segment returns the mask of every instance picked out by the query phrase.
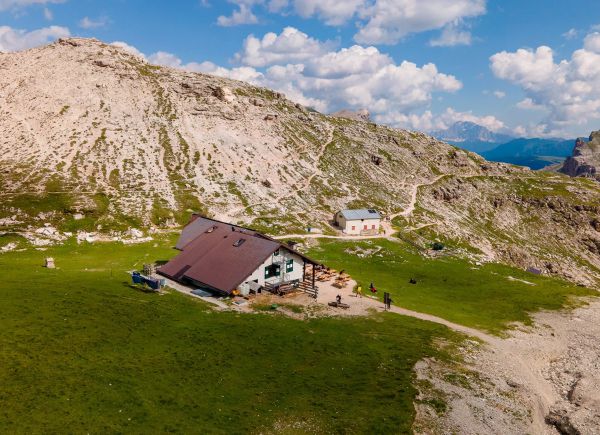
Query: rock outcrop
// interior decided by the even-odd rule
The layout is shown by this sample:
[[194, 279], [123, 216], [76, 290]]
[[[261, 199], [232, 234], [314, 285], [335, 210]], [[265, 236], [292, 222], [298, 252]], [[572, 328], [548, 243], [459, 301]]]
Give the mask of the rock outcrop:
[[357, 111], [353, 111], [345, 109], [331, 114], [330, 116], [343, 118], [352, 120], [357, 121], [367, 122], [371, 122], [370, 112], [366, 109], [361, 109]]
[[590, 135], [588, 143], [581, 139], [577, 139], [572, 156], [568, 157], [559, 171], [572, 177], [586, 177], [595, 179], [600, 181], [600, 131], [595, 131]]

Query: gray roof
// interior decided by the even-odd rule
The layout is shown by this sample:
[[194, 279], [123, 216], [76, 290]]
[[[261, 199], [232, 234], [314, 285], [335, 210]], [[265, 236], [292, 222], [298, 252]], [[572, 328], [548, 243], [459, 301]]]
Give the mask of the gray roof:
[[356, 210], [343, 210], [340, 212], [344, 217], [345, 219], [350, 220], [377, 219], [381, 219], [381, 215], [376, 210], [372, 209], [358, 209]]

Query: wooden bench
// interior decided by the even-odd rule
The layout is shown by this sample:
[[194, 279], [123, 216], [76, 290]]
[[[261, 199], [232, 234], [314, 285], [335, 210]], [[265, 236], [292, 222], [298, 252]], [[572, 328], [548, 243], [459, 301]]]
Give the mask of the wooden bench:
[[351, 307], [347, 304], [343, 303], [339, 303], [334, 301], [335, 302], [329, 302], [328, 305], [333, 307], [338, 308], [347, 309]]

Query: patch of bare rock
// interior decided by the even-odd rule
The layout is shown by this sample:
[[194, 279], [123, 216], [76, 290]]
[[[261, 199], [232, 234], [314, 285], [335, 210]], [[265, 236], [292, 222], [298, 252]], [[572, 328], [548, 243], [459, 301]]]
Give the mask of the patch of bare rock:
[[600, 181], [600, 131], [595, 131], [590, 135], [588, 143], [581, 139], [577, 139], [572, 156], [568, 157], [559, 171], [572, 177], [587, 177]]
[[513, 331], [510, 337], [482, 345], [472, 342], [463, 348], [464, 362], [460, 366], [434, 360], [421, 361], [415, 368], [420, 394], [416, 405], [417, 413], [416, 433], [447, 434], [455, 433], [468, 434], [550, 434], [583, 435], [600, 433], [600, 314], [600, 301], [570, 312], [544, 312], [536, 315], [536, 327]]

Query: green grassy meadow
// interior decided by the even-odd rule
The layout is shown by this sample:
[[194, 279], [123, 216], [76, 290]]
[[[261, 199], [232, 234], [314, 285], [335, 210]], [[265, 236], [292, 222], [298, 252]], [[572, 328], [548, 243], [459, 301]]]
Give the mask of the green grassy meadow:
[[[423, 357], [452, 358], [436, 345], [442, 340], [452, 345], [460, 339], [442, 326], [392, 314], [356, 319], [325, 318], [303, 322], [279, 315], [214, 312], [203, 303], [175, 292], [159, 295], [132, 289], [126, 270], [138, 268], [146, 261], [168, 259], [176, 253], [171, 249], [174, 239], [134, 246], [116, 244], [68, 244], [43, 251], [32, 249], [0, 255], [0, 433], [327, 433], [410, 433], [414, 415], [413, 365]], [[46, 256], [54, 256], [58, 269], [50, 270], [41, 267]]]
[[[531, 323], [531, 313], [541, 310], [555, 310], [577, 303], [575, 296], [585, 296], [598, 295], [594, 291], [574, 285], [558, 279], [535, 275], [507, 266], [496, 264], [485, 264], [477, 267], [466, 260], [454, 257], [444, 257], [436, 259], [426, 259], [405, 242], [399, 241], [378, 240], [357, 242], [321, 239], [318, 246], [308, 252], [309, 256], [337, 270], [346, 270], [367, 293], [371, 281], [378, 290], [378, 297], [383, 298], [383, 292], [390, 292], [394, 303], [405, 308], [435, 315], [453, 322], [500, 334], [514, 322]], [[375, 254], [362, 258], [357, 254], [376, 248], [381, 249]], [[417, 280], [416, 284], [409, 284], [410, 278]], [[526, 284], [519, 279], [533, 284]]]

